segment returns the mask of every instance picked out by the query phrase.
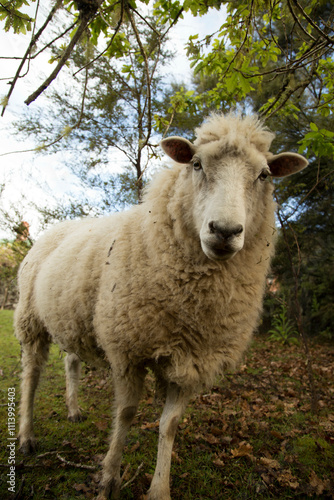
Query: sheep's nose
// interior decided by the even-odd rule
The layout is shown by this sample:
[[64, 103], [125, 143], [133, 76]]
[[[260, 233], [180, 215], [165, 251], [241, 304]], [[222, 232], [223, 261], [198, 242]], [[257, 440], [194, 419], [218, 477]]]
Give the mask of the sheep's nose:
[[233, 226], [227, 226], [222, 224], [217, 221], [212, 221], [207, 225], [209, 225], [209, 229], [211, 234], [215, 234], [218, 237], [225, 239], [231, 238], [231, 237], [240, 235], [243, 231], [243, 226], [240, 224]]

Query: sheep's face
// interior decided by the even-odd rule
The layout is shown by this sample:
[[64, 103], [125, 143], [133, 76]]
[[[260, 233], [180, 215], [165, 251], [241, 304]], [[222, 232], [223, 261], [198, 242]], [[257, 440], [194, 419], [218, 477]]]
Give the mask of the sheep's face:
[[253, 146], [247, 147], [247, 153], [226, 143], [223, 139], [209, 142], [196, 146], [184, 139], [176, 137], [172, 137], [162, 141], [161, 145], [166, 153], [177, 162], [187, 164], [190, 172], [193, 195], [193, 224], [200, 239], [202, 249], [208, 258], [215, 260], [226, 260], [231, 258], [242, 249], [250, 232], [254, 230], [257, 218], [262, 218], [261, 213], [265, 207], [263, 200], [271, 193], [272, 187], [267, 181], [270, 176], [281, 177], [297, 172], [307, 165], [307, 161], [302, 157], [293, 153], [284, 153], [268, 158], [269, 154], [262, 153]]

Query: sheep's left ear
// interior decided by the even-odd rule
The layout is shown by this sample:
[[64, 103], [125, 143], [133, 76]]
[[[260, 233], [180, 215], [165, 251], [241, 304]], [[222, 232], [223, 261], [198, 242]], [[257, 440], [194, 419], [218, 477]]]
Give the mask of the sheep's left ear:
[[275, 155], [268, 159], [268, 165], [270, 169], [272, 177], [285, 177], [291, 175], [304, 169], [308, 165], [308, 161], [302, 156], [298, 154], [290, 152], [282, 153]]
[[195, 152], [195, 147], [191, 142], [186, 139], [180, 137], [174, 136], [175, 137], [170, 137], [162, 140], [160, 144], [162, 148], [169, 157], [175, 161], [182, 164], [189, 163], [193, 157]]

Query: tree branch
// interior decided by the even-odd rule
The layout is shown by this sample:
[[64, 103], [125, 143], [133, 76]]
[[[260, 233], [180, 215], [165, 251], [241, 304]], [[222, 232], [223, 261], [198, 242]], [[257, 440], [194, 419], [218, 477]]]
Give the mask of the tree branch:
[[58, 0], [50, 12], [44, 23], [37, 33], [32, 37], [28, 47], [17, 70], [16, 74], [11, 84], [10, 89], [6, 97], [6, 103], [3, 107], [2, 111], [1, 116], [3, 116], [9, 100], [14, 89], [16, 83], [20, 75], [21, 70], [31, 51], [33, 47], [47, 26], [62, 3], [62, 0]]
[[[101, 57], [104, 55], [111, 45], [113, 43], [114, 39], [118, 32], [121, 26], [123, 21], [124, 2], [125, 1], [121, 0], [121, 11], [119, 20], [116, 27], [113, 35], [111, 38], [110, 42], [108, 43], [106, 48], [88, 64], [92, 64], [95, 62]], [[75, 76], [84, 69], [85, 69], [85, 66], [83, 66], [72, 75]], [[117, 3], [112, 5], [115, 5], [119, 2], [115, 2]]]
[[300, 22], [295, 12], [294, 11], [290, 0], [288, 0], [288, 6], [291, 14], [295, 21], [306, 36], [310, 38], [314, 41], [316, 41], [316, 39], [312, 34], [307, 32]]
[[94, 471], [98, 470], [98, 467], [94, 466], [91, 466], [79, 463], [75, 463], [71, 461], [69, 461], [65, 459], [58, 453], [56, 454], [57, 458], [63, 463], [70, 466], [77, 468], [85, 469], [89, 470]]
[[323, 38], [332, 45], [333, 43], [334, 45], [334, 38], [329, 37], [310, 17], [299, 3], [298, 0], [292, 0], [303, 16], [308, 22], [320, 35]]
[[84, 106], [86, 95], [88, 80], [88, 65], [86, 68], [84, 84], [83, 92], [82, 96], [79, 116], [77, 122], [73, 126], [69, 127], [65, 127], [65, 131], [58, 137], [53, 141], [47, 144], [28, 150], [14, 151], [6, 153], [0, 154], [0, 157], [5, 156], [11, 154], [18, 153], [35, 152], [48, 148], [61, 141], [64, 137], [68, 136], [71, 131], [75, 129], [80, 127], [83, 118], [84, 110]]
[[[148, 60], [146, 52], [141, 41], [139, 33], [129, 6], [126, 6], [126, 11], [129, 17], [130, 22], [134, 32], [139, 48], [144, 60], [146, 77], [147, 87], [147, 115], [148, 121], [147, 126], [148, 132], [144, 143], [140, 147], [141, 151], [146, 145], [148, 141], [151, 134], [152, 125], [151, 106], [151, 87], [150, 74]], [[139, 118], [139, 125], [140, 127], [145, 112], [145, 106]]]
[[1, 2], [0, 1], [0, 6], [12, 16], [22, 20], [32, 22], [33, 20], [33, 19], [29, 17], [25, 17], [17, 14], [11, 10]]
[[94, 17], [99, 7], [103, 0], [97, 0], [95, 10], [92, 10], [86, 13], [82, 14], [81, 21], [72, 39], [63, 54], [54, 70], [39, 88], [28, 97], [24, 102], [28, 105], [39, 97], [40, 94], [45, 91], [52, 82], [55, 79], [70, 56], [75, 46], [80, 39], [87, 27], [89, 23]]

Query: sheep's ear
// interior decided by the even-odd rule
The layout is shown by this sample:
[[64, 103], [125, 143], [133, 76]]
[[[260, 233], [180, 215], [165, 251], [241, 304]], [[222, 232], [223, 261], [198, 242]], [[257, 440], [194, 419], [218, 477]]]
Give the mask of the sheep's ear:
[[173, 160], [179, 163], [189, 163], [193, 157], [195, 152], [195, 148], [191, 142], [183, 138], [174, 136], [176, 137], [170, 137], [162, 140], [160, 144], [165, 153]]
[[302, 156], [298, 154], [290, 152], [282, 153], [277, 155], [273, 155], [268, 161], [268, 165], [270, 169], [271, 173], [273, 177], [285, 177], [291, 175], [304, 169], [308, 165], [308, 161]]

